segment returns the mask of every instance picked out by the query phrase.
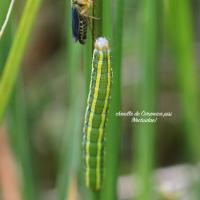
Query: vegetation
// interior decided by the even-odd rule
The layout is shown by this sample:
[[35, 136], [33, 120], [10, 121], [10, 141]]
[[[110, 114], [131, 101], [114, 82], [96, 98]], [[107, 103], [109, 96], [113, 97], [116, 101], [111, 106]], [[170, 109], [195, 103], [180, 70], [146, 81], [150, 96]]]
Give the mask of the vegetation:
[[[106, 1], [94, 0], [94, 14], [90, 14], [103, 19], [94, 21], [94, 37], [92, 38], [88, 28], [87, 41], [85, 46], [72, 42], [71, 27], [71, 6], [69, 1], [47, 1], [35, 0], [27, 0], [26, 5], [21, 1], [14, 5], [10, 18], [0, 41], [0, 143], [11, 148], [13, 156], [11, 156], [16, 174], [17, 183], [12, 178], [9, 184], [18, 184], [18, 192], [23, 200], [48, 199], [68, 200], [78, 199], [97, 200], [136, 199], [140, 200], [159, 199], [181, 199], [186, 192], [189, 196], [192, 191], [196, 199], [199, 199], [199, 182], [192, 179], [188, 188], [184, 188], [182, 193], [177, 193], [176, 187], [172, 183], [170, 192], [158, 187], [152, 181], [152, 176], [160, 168], [186, 163], [196, 169], [200, 154], [199, 113], [198, 61], [199, 19], [198, 9], [200, 5], [198, 1], [191, 2], [187, 0], [148, 1], [144, 0], [139, 1], [123, 0]], [[82, 155], [82, 131], [87, 98], [89, 90], [92, 55], [92, 47], [95, 39], [101, 36], [106, 37], [109, 41], [112, 52], [113, 84], [106, 139], [106, 173], [102, 192], [91, 192], [86, 188], [83, 174]], [[12, 174], [5, 162], [4, 168], [0, 166], [0, 182], [1, 186], [0, 199], [6, 200], [6, 186], [1, 174]], [[3, 25], [10, 4], [9, 0], [0, 1], [0, 24]], [[142, 115], [142, 111], [150, 113], [168, 113], [166, 117]], [[135, 185], [128, 182], [124, 175], [137, 175], [130, 178], [134, 180]], [[130, 187], [130, 196], [124, 196], [123, 191]], [[135, 122], [144, 119], [155, 120], [155, 122]], [[9, 143], [4, 139], [3, 135], [8, 135]], [[129, 110], [132, 115], [123, 117]], [[166, 184], [163, 178], [161, 186]]]

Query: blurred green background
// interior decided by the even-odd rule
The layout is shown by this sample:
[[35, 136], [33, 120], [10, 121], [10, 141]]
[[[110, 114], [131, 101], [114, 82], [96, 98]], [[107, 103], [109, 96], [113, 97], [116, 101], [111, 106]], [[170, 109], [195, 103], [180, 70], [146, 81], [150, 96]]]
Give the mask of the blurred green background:
[[[199, 175], [198, 163], [200, 154], [199, 95], [199, 67], [200, 1], [196, 0], [191, 1], [166, 0], [149, 2], [145, 0], [124, 0], [123, 31], [122, 41], [112, 41], [113, 45], [118, 42], [122, 42], [121, 87], [121, 107], [119, 111], [136, 113], [144, 110], [148, 112], [173, 112], [171, 117], [157, 117], [157, 121], [153, 126], [149, 123], [145, 129], [146, 123], [131, 123], [132, 117], [122, 117], [112, 116], [120, 119], [120, 134], [118, 194], [118, 199], [122, 200], [137, 199], [164, 199], [168, 200], [179, 199], [199, 200], [198, 187], [198, 181], [194, 178]], [[11, 200], [24, 199], [49, 199], [64, 199], [61, 194], [65, 185], [69, 190], [67, 195], [69, 200], [78, 199], [86, 200], [90, 198], [82, 178], [81, 149], [82, 131], [88, 86], [84, 83], [87, 76], [84, 65], [87, 47], [72, 43], [71, 36], [70, 1], [52, 0], [43, 0], [24, 55], [20, 73], [17, 81], [1, 131], [1, 135], [9, 135], [9, 141], [2, 136], [1, 143], [10, 146], [12, 150], [11, 155], [20, 190], [21, 197], [13, 196]], [[11, 17], [0, 43], [0, 73], [1, 75], [25, 5], [25, 0], [20, 0], [15, 2]], [[145, 173], [152, 176], [154, 171], [157, 182], [152, 187], [150, 194], [142, 196], [143, 191], [140, 187], [139, 175], [143, 176], [142, 180], [149, 180]], [[0, 0], [0, 25], [3, 24], [10, 2], [6, 0]], [[2, 173], [11, 173], [5, 164], [0, 170], [1, 199], [6, 200]], [[64, 180], [65, 173], [62, 166], [69, 167], [67, 171], [68, 181]], [[111, 11], [115, 9], [116, 1], [111, 1]], [[86, 72], [90, 75], [90, 66]], [[89, 32], [87, 40], [91, 40]], [[0, 156], [8, 157], [7, 153]], [[143, 188], [150, 188], [149, 184]], [[115, 65], [113, 69], [115, 77]]]

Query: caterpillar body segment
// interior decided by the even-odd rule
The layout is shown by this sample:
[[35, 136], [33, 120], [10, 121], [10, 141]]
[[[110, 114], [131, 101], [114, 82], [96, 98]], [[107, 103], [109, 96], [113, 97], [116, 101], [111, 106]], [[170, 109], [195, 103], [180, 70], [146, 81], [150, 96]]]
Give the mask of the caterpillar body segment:
[[95, 48], [93, 54], [92, 70], [90, 87], [90, 91], [88, 97], [83, 134], [84, 132], [83, 141], [83, 151], [84, 167], [86, 183], [87, 187], [91, 189], [96, 191], [101, 189], [104, 176], [105, 147], [106, 135], [106, 129], [108, 113], [111, 98], [110, 91], [111, 93], [112, 80], [113, 74], [111, 66], [111, 52], [108, 41], [104, 38], [98, 38], [95, 44]]

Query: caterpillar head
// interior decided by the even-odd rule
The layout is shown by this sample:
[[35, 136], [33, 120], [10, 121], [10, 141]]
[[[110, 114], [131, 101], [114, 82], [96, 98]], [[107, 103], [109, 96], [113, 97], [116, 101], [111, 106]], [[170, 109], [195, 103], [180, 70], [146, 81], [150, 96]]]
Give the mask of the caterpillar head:
[[97, 39], [95, 43], [95, 48], [99, 51], [108, 50], [109, 48], [109, 43], [107, 39], [102, 37], [101, 37]]

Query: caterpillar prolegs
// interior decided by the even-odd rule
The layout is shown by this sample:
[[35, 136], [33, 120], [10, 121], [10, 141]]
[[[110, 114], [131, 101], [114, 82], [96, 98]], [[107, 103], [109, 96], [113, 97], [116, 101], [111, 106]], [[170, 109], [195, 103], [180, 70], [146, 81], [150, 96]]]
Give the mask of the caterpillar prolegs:
[[104, 177], [104, 171], [105, 149], [105, 138], [106, 134], [105, 129], [106, 129], [108, 112], [111, 97], [110, 94], [111, 90], [113, 73], [111, 66], [111, 51], [109, 47], [109, 42], [104, 38], [98, 38], [95, 44], [95, 48], [93, 54], [92, 69], [90, 87], [90, 91], [88, 96], [84, 127], [83, 132], [84, 133], [83, 140], [83, 151], [84, 167], [86, 183], [87, 187], [93, 190], [100, 190], [101, 188]]

